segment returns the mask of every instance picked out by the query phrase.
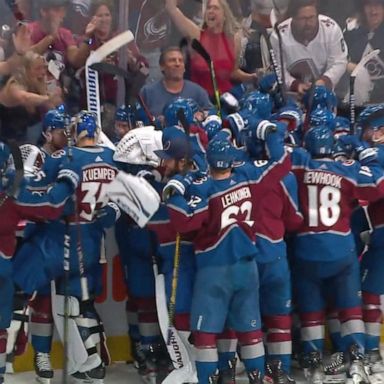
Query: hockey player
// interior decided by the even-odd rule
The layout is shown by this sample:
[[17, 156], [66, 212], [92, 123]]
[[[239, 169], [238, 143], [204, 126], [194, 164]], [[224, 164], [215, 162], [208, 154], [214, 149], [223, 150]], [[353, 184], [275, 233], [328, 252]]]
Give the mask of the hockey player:
[[361, 165], [355, 161], [337, 162], [330, 158], [334, 141], [333, 133], [327, 126], [318, 126], [310, 129], [303, 138], [307, 152], [301, 149], [295, 149], [291, 155], [294, 172], [298, 180], [300, 206], [304, 216], [304, 224], [299, 230], [294, 243], [294, 257], [292, 270], [296, 301], [301, 321], [302, 363], [308, 383], [318, 383], [324, 380], [324, 373], [322, 359], [326, 297], [324, 297], [324, 287], [332, 291], [334, 307], [338, 310], [342, 336], [341, 343], [343, 349], [340, 358], [325, 368], [325, 372], [330, 380], [343, 379], [347, 367], [347, 375], [357, 383], [369, 382], [363, 366], [364, 348], [364, 331], [361, 308], [359, 267], [353, 237], [350, 228], [350, 215], [356, 199], [374, 200], [382, 195], [384, 183], [382, 171], [375, 161], [375, 151], [359, 142], [356, 147]]
[[[98, 353], [97, 344], [101, 343], [101, 352], [106, 351], [103, 347], [104, 339], [103, 328], [94, 306], [94, 298], [101, 290], [101, 270], [100, 259], [101, 239], [104, 228], [113, 225], [116, 217], [120, 213], [116, 205], [107, 202], [105, 187], [116, 177], [117, 169], [112, 158], [113, 152], [109, 149], [97, 146], [98, 127], [94, 114], [83, 110], [74, 117], [72, 127], [76, 145], [54, 153], [51, 157], [57, 161], [51, 163], [52, 169], [47, 172], [55, 175], [55, 168], [69, 157], [81, 169], [82, 181], [76, 192], [75, 206], [69, 207], [65, 218], [66, 223], [62, 221], [51, 222], [40, 232], [34, 235], [34, 239], [25, 245], [24, 251], [34, 255], [36, 267], [30, 266], [19, 272], [17, 281], [27, 293], [39, 289], [53, 279], [60, 278], [56, 284], [58, 294], [53, 297], [53, 313], [59, 334], [63, 337], [62, 306], [60, 302], [65, 291], [71, 298], [69, 326], [71, 330], [68, 347], [69, 373], [73, 375], [73, 379], [80, 383], [84, 381], [102, 383], [105, 373], [104, 364]], [[63, 279], [63, 246], [65, 232], [69, 235], [70, 240], [69, 259], [70, 273], [69, 278]], [[79, 327], [83, 330], [80, 334]]]
[[13, 283], [12, 280], [12, 265], [11, 260], [16, 246], [15, 232], [18, 222], [22, 219], [38, 220], [51, 219], [58, 217], [63, 210], [65, 201], [72, 195], [79, 182], [80, 177], [73, 166], [61, 169], [57, 175], [57, 183], [46, 194], [38, 195], [30, 193], [22, 184], [19, 195], [15, 198], [7, 195], [7, 190], [11, 187], [12, 181], [12, 171], [11, 167], [12, 161], [8, 147], [1, 142], [1, 172], [2, 176], [1, 197], [1, 204], [0, 208], [3, 216], [8, 220], [2, 220], [0, 231], [1, 242], [0, 261], [2, 265], [1, 270], [1, 302], [0, 343], [0, 383], [5, 382], [3, 377], [5, 370], [5, 358], [7, 334], [6, 329], [10, 324], [12, 313]]
[[[267, 183], [280, 178], [289, 171], [290, 164], [281, 144], [278, 144], [277, 134], [268, 132], [272, 125], [265, 121], [256, 128], [258, 138], [267, 138], [274, 162], [268, 170], [261, 175], [253, 165], [238, 167], [232, 175], [233, 155], [233, 148], [227, 140], [212, 140], [208, 146], [207, 157], [211, 175], [192, 183], [189, 176], [175, 176], [168, 182], [163, 191], [163, 195], [167, 199], [172, 225], [183, 233], [197, 231], [194, 239], [197, 267], [197, 272], [192, 300], [191, 327], [194, 337], [198, 378], [200, 383], [217, 383], [217, 361], [216, 336], [223, 331], [226, 325], [236, 330], [241, 349], [241, 354], [251, 383], [260, 383], [264, 372], [264, 349], [262, 343], [260, 316], [258, 308], [257, 267], [254, 259], [255, 255], [253, 223], [254, 202], [265, 190]], [[184, 196], [185, 190], [189, 185], [191, 197], [187, 202]]]
[[[288, 232], [295, 232], [302, 223], [303, 218], [298, 209], [298, 191], [296, 178], [291, 172], [279, 182], [273, 185], [268, 193], [259, 202], [260, 210], [259, 214], [255, 219], [256, 243], [258, 252], [256, 258], [259, 272], [260, 296], [260, 309], [264, 328], [266, 329], [266, 353], [267, 367], [266, 374], [272, 379], [273, 383], [286, 384], [294, 382], [290, 375], [292, 346], [291, 331], [291, 286], [290, 271], [287, 258], [286, 244], [283, 237]], [[259, 141], [258, 145], [248, 145], [248, 154], [260, 170], [268, 168], [269, 164], [263, 143]], [[248, 144], [256, 139], [249, 138]]]
[[[49, 282], [46, 286], [39, 289], [33, 300], [29, 306], [31, 310], [29, 329], [31, 337], [31, 344], [35, 351], [34, 358], [34, 366], [38, 381], [49, 384], [49, 380], [53, 378], [54, 373], [51, 365], [50, 358], [51, 347], [53, 336], [53, 322], [51, 296], [51, 286]], [[44, 141], [41, 149], [45, 157], [42, 169], [32, 177], [29, 183], [29, 188], [36, 193], [46, 190], [54, 180], [55, 174], [46, 173], [45, 170], [50, 170], [50, 162], [58, 159], [52, 159], [51, 155], [55, 152], [64, 148], [67, 144], [66, 129], [70, 122], [70, 117], [65, 113], [63, 108], [60, 107], [49, 111], [45, 115], [43, 121], [43, 130], [42, 134]], [[25, 231], [27, 237], [32, 236], [34, 229], [29, 225]], [[29, 258], [30, 255], [23, 254]], [[24, 262], [23, 257], [20, 263]], [[15, 259], [17, 261], [17, 254]]]
[[[362, 289], [363, 311], [363, 318], [365, 325], [365, 345], [368, 363], [369, 363], [369, 373], [380, 380], [382, 380], [384, 375], [384, 365], [382, 357], [380, 353], [380, 340], [382, 317], [380, 295], [384, 294], [384, 286], [382, 278], [382, 273], [384, 266], [382, 258], [382, 252], [384, 244], [383, 239], [383, 230], [384, 216], [383, 214], [384, 198], [369, 204], [366, 213], [370, 226], [369, 231], [370, 236], [367, 251], [363, 256], [361, 262]], [[383, 148], [384, 138], [383, 134], [384, 118], [384, 110], [383, 105], [379, 104], [368, 107], [361, 112], [358, 123], [362, 130], [362, 137], [372, 146], [378, 151], [378, 158], [381, 166], [384, 166], [384, 156]]]

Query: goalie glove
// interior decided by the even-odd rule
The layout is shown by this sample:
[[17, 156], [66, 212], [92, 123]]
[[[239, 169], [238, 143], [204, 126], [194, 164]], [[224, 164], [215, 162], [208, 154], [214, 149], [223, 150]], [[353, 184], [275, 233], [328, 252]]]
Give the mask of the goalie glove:
[[120, 171], [112, 182], [107, 187], [106, 193], [110, 200], [115, 203], [137, 223], [141, 228], [145, 226], [158, 209], [160, 204], [160, 198], [158, 194], [155, 190], [144, 178], [131, 175], [124, 172]]

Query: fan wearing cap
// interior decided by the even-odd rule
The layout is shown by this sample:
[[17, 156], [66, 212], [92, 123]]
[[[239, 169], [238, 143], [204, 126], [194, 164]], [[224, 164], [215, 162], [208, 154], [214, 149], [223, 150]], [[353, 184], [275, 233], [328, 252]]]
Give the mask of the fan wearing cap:
[[[236, 331], [240, 346], [240, 351], [251, 383], [260, 383], [264, 374], [264, 354], [259, 307], [257, 267], [255, 260], [255, 240], [254, 221], [257, 216], [257, 201], [266, 192], [269, 185], [284, 176], [290, 169], [289, 157], [284, 151], [282, 140], [279, 133], [272, 133], [272, 124], [265, 122], [255, 127], [256, 137], [262, 140], [267, 140], [273, 161], [270, 168], [263, 173], [253, 164], [244, 164], [234, 167], [235, 150], [229, 141], [220, 137], [212, 139], [208, 145], [207, 158], [210, 174], [201, 179], [193, 180], [188, 173], [185, 177], [176, 176], [170, 179], [163, 191], [163, 196], [166, 200], [172, 226], [183, 234], [194, 232], [193, 242], [195, 250], [197, 269], [193, 294], [190, 320], [196, 348], [196, 364], [198, 379], [200, 383], [215, 382], [217, 376], [218, 362], [217, 337], [227, 327]], [[168, 153], [177, 148], [170, 144]]]
[[[349, 56], [349, 62], [347, 68], [349, 73], [351, 73], [363, 56], [374, 49], [380, 49], [379, 55], [371, 60], [364, 68], [368, 73], [368, 80], [373, 81], [373, 89], [370, 94], [369, 102], [374, 103], [382, 102], [384, 98], [384, 13], [384, 0], [358, 0], [358, 17], [355, 19], [348, 19], [346, 31], [344, 34], [345, 40], [348, 46]], [[365, 83], [369, 86], [371, 82], [367, 81]]]

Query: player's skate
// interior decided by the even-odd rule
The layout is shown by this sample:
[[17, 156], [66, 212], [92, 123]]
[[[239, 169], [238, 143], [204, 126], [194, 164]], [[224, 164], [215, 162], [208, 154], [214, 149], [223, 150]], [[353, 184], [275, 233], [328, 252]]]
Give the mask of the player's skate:
[[42, 384], [50, 384], [54, 374], [53, 370], [51, 366], [50, 357], [49, 353], [36, 352], [34, 358], [34, 365], [36, 376], [36, 381]]
[[347, 382], [353, 384], [366, 384], [370, 383], [369, 379], [364, 366], [364, 356], [359, 350], [357, 345], [352, 345], [349, 352], [350, 358], [350, 366], [347, 374], [347, 378], [348, 378]]
[[348, 363], [345, 354], [342, 352], [335, 352], [331, 357], [330, 363], [324, 367], [325, 379], [325, 383], [345, 383], [349, 364]]
[[324, 370], [321, 356], [319, 351], [314, 351], [307, 354], [301, 355], [301, 365], [303, 369], [305, 378], [306, 378], [308, 384], [322, 384], [324, 381]]
[[366, 361], [365, 359], [366, 366], [366, 370], [369, 376], [370, 382], [373, 384], [379, 384], [384, 383], [384, 362], [379, 350], [375, 349], [366, 352]]
[[282, 364], [280, 360], [274, 360], [270, 362], [269, 362], [266, 367], [266, 376], [268, 376], [271, 380], [273, 384], [295, 384], [295, 380], [289, 376], [286, 372], [284, 372], [282, 368]]
[[235, 358], [228, 361], [228, 367], [222, 370], [220, 370], [218, 384], [236, 384], [236, 367], [237, 359]]
[[213, 375], [211, 375], [208, 379], [208, 384], [218, 384], [219, 382], [219, 374], [217, 373]]
[[85, 372], [77, 372], [72, 375], [72, 379], [73, 383], [78, 384], [104, 384], [104, 380], [106, 371], [104, 365], [100, 365], [100, 366]]
[[261, 373], [259, 370], [255, 370], [251, 372], [248, 372], [248, 376], [249, 382], [251, 384], [263, 384], [263, 380], [261, 374]]

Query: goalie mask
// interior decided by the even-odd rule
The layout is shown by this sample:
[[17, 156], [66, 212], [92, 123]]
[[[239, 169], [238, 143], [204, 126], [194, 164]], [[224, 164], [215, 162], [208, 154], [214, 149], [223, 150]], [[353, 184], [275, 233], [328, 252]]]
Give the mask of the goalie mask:
[[113, 157], [115, 161], [131, 164], [142, 165], [149, 165], [155, 167], [159, 166], [160, 160], [156, 154], [156, 150], [162, 149], [162, 132], [157, 130], [152, 126], [147, 126], [145, 127], [140, 127], [130, 131], [121, 139], [117, 146]]
[[20, 146], [20, 150], [23, 162], [24, 172], [25, 177], [34, 178], [40, 175], [41, 170], [44, 163], [45, 158], [43, 153], [37, 146], [30, 144], [25, 144]]

